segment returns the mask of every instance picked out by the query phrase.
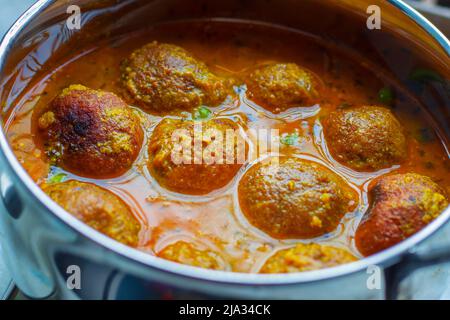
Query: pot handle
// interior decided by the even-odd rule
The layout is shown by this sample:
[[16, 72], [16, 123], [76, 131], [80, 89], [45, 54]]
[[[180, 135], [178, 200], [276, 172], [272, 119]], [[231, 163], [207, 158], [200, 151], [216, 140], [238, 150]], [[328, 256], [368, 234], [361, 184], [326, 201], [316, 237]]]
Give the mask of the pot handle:
[[401, 282], [416, 270], [433, 265], [450, 262], [450, 246], [442, 246], [424, 252], [420, 251], [408, 253], [402, 257], [400, 262], [384, 270], [386, 288], [385, 291], [385, 298], [388, 300], [397, 300], [399, 296], [399, 290]]

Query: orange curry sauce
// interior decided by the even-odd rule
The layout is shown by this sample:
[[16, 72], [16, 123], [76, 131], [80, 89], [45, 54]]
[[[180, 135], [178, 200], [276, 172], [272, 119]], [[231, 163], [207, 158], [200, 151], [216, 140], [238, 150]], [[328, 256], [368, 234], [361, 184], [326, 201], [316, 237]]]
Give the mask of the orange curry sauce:
[[[275, 27], [241, 23], [201, 21], [166, 24], [106, 41], [68, 58], [66, 63], [54, 65], [52, 74], [48, 74], [23, 92], [5, 125], [8, 137], [17, 157], [35, 181], [41, 183], [50, 176], [62, 172], [71, 178], [94, 183], [111, 190], [125, 201], [142, 224], [139, 249], [153, 255], [177, 240], [186, 240], [197, 244], [199, 248], [209, 248], [218, 252], [227, 260], [234, 272], [257, 272], [268, 257], [278, 249], [288, 247], [297, 242], [316, 242], [346, 248], [358, 257], [362, 257], [354, 246], [353, 236], [370, 200], [367, 193], [370, 184], [379, 176], [393, 172], [416, 172], [431, 177], [448, 192], [450, 188], [450, 161], [443, 142], [433, 124], [416, 99], [404, 89], [389, 80], [378, 77], [370, 63], [352, 60], [337, 49], [312, 36]], [[147, 170], [147, 143], [154, 127], [163, 119], [161, 115], [152, 115], [141, 111], [146, 137], [140, 155], [130, 171], [115, 179], [96, 180], [78, 176], [50, 166], [37, 140], [33, 115], [34, 110], [45, 107], [62, 89], [72, 84], [80, 84], [122, 95], [123, 89], [120, 83], [120, 62], [136, 49], [153, 40], [179, 45], [207, 64], [216, 74], [238, 77], [247, 70], [268, 62], [293, 62], [315, 73], [322, 80], [321, 103], [315, 106], [304, 108], [294, 108], [279, 114], [272, 114], [247, 99], [243, 85], [235, 99], [215, 108], [210, 108], [215, 116], [231, 117], [245, 129], [278, 128], [281, 134], [298, 134], [291, 144], [281, 144], [280, 154], [291, 154], [308, 159], [312, 158], [329, 166], [359, 192], [359, 204], [356, 210], [346, 214], [336, 231], [322, 237], [308, 240], [275, 240], [250, 225], [240, 211], [237, 199], [237, 182], [252, 163], [246, 163], [231, 183], [222, 189], [205, 196], [188, 196], [169, 192], [160, 187]], [[336, 108], [362, 104], [379, 104], [378, 91], [385, 87], [393, 88], [397, 97], [391, 107], [405, 129], [408, 143], [408, 157], [403, 163], [381, 171], [369, 173], [356, 172], [342, 166], [329, 155], [322, 132], [321, 119]]]

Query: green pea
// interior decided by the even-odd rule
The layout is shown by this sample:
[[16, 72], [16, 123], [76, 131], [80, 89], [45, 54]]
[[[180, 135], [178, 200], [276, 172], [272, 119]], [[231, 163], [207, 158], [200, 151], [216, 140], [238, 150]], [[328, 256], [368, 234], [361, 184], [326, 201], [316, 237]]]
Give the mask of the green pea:
[[379, 101], [384, 104], [389, 105], [393, 102], [394, 98], [394, 93], [391, 88], [385, 87], [380, 90], [378, 94]]
[[296, 133], [291, 133], [293, 134], [289, 134], [280, 138], [280, 142], [283, 144], [288, 145], [294, 145], [298, 139], [299, 137], [300, 136]]
[[59, 173], [52, 176], [47, 179], [47, 183], [51, 184], [55, 183], [59, 183], [64, 181], [67, 176], [68, 175], [63, 173]]
[[194, 119], [197, 120], [202, 119], [206, 119], [210, 116], [212, 112], [207, 107], [203, 107], [198, 108], [196, 112], [195, 111]]

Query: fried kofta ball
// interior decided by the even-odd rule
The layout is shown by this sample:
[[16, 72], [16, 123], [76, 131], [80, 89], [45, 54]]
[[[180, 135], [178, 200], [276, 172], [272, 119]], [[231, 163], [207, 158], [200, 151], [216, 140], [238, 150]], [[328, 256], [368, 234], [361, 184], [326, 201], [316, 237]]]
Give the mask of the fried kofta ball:
[[139, 154], [143, 139], [143, 133], [138, 116], [115, 94], [98, 90], [94, 90], [80, 85], [71, 85], [52, 101], [49, 106], [38, 118], [38, 129], [51, 163], [61, 166], [69, 171], [85, 176], [94, 177], [107, 177], [118, 176], [130, 168], [133, 162]]
[[278, 113], [292, 107], [310, 106], [317, 103], [318, 94], [317, 91], [318, 82], [312, 74], [292, 62], [287, 64], [274, 64], [266, 65], [256, 69], [247, 76], [245, 81], [248, 89], [247, 93], [250, 99], [261, 105], [265, 108], [274, 113]]
[[152, 42], [136, 50], [122, 63], [122, 82], [130, 96], [139, 104], [147, 109], [154, 111], [169, 111], [177, 109], [184, 110], [190, 110], [201, 105], [216, 106], [223, 102], [232, 91], [233, 80], [226, 78], [220, 77], [213, 74], [204, 63], [196, 59], [188, 52], [182, 48], [174, 45], [155, 42]]
[[219, 270], [223, 270], [226, 268], [225, 264], [220, 256], [216, 253], [210, 250], [200, 250], [190, 243], [183, 241], [179, 241], [175, 243], [168, 246], [158, 253], [158, 257], [175, 262], [182, 264], [203, 268], [208, 269]]
[[[247, 151], [247, 145], [244, 139], [236, 138], [230, 143], [227, 134], [235, 133], [235, 137], [243, 137], [238, 134], [238, 126], [230, 119], [213, 119], [206, 121], [180, 120], [166, 118], [155, 128], [149, 143], [149, 159], [148, 168], [153, 177], [164, 187], [169, 190], [180, 193], [194, 195], [206, 194], [223, 187], [231, 181], [242, 166], [242, 157]], [[194, 135], [194, 131], [200, 133]]]
[[368, 256], [390, 247], [409, 237], [423, 228], [440, 214], [448, 205], [448, 201], [444, 191], [434, 182], [428, 177], [413, 173], [399, 174], [382, 177], [374, 186], [370, 191], [371, 198], [372, 203], [356, 232], [355, 239], [357, 248], [364, 256]]
[[239, 184], [238, 190], [239, 202], [243, 213], [251, 224], [273, 237], [278, 239], [293, 238], [303, 239], [316, 237], [335, 230], [343, 216], [356, 207], [357, 194], [343, 179], [324, 166], [313, 162], [292, 157], [280, 157], [278, 163], [270, 158], [251, 167], [245, 174]]
[[125, 204], [123, 200], [111, 192], [93, 184], [71, 180], [64, 182], [42, 185], [42, 189], [50, 198], [67, 211], [91, 227], [112, 238], [127, 245], [134, 247], [138, 245], [138, 234], [140, 230], [140, 224], [133, 215], [129, 207]]
[[399, 163], [404, 159], [407, 154], [406, 140], [403, 131], [402, 127], [391, 111], [384, 107], [372, 106], [364, 106], [337, 111], [332, 113], [325, 119], [324, 128], [324, 132], [330, 152], [336, 160], [349, 167], [359, 171], [372, 171], [386, 168]]
[[295, 247], [287, 249], [281, 250], [276, 253], [267, 260], [261, 269], [259, 273], [288, 273], [310, 271], [332, 267], [356, 261], [358, 259], [348, 251], [344, 249], [314, 243], [306, 244], [299, 243]]

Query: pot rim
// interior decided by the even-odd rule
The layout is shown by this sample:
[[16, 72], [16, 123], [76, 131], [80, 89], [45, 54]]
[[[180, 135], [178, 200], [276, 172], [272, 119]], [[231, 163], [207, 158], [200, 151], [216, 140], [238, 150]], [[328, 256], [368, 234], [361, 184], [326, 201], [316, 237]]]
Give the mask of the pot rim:
[[[8, 168], [3, 168], [2, 179], [6, 170], [12, 170], [18, 179], [21, 188], [25, 188], [36, 203], [51, 213], [64, 223], [88, 239], [93, 241], [100, 246], [129, 259], [160, 271], [183, 277], [226, 284], [249, 285], [278, 285], [295, 284], [330, 279], [365, 270], [370, 266], [394, 263], [400, 260], [401, 255], [406, 253], [414, 246], [430, 236], [444, 225], [450, 218], [450, 206], [440, 216], [423, 229], [409, 238], [398, 244], [374, 255], [348, 264], [325, 269], [298, 273], [278, 274], [258, 274], [211, 270], [193, 267], [176, 263], [159, 258], [134, 248], [129, 247], [106, 236], [78, 220], [59, 206], [48, 197], [31, 178], [16, 158], [8, 142], [2, 127], [0, 131], [0, 150], [7, 161]], [[3, 68], [6, 58], [10, 52], [12, 44], [25, 26], [57, 0], [39, 0], [28, 9], [14, 24], [5, 35], [0, 45], [0, 72]], [[441, 32], [417, 11], [401, 0], [387, 0], [394, 6], [415, 22], [438, 42], [445, 51], [450, 55], [450, 42]]]

